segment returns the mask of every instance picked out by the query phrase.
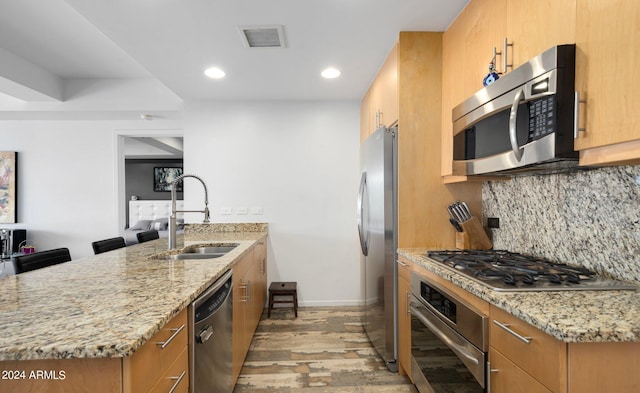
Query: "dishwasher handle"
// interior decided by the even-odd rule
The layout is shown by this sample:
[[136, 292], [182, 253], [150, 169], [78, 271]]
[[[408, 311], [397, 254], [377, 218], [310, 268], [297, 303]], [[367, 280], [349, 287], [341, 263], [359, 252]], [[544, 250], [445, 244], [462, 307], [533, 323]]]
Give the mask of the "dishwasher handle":
[[211, 325], [207, 325], [196, 337], [197, 342], [202, 344], [209, 340], [213, 335], [213, 326]]

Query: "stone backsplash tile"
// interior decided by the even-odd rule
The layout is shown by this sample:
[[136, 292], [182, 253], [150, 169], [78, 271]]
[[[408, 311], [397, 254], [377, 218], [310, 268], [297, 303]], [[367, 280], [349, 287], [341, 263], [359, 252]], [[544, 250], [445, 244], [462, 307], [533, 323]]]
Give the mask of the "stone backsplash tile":
[[586, 267], [606, 276], [640, 282], [640, 165], [596, 169], [565, 174], [516, 177], [509, 181], [492, 181], [483, 183], [482, 193], [483, 201], [483, 217], [499, 217], [501, 228], [490, 230], [495, 249], [504, 249], [548, 258], [552, 260]]

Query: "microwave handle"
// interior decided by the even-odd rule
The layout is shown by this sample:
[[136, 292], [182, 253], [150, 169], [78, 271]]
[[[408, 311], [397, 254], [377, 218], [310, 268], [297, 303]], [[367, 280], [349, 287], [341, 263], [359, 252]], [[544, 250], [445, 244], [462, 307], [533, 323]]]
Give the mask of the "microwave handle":
[[509, 134], [512, 150], [518, 162], [520, 162], [522, 158], [523, 149], [518, 146], [516, 129], [517, 123], [517, 117], [518, 107], [520, 102], [524, 97], [525, 91], [522, 89], [518, 91], [515, 97], [510, 110], [509, 125]]

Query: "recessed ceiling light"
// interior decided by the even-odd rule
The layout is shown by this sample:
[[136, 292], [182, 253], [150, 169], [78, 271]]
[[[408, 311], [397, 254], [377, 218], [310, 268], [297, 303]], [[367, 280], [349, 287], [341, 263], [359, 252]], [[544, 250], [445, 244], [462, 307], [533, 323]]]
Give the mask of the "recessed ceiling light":
[[224, 71], [218, 67], [212, 67], [205, 70], [205, 75], [211, 78], [216, 79], [220, 79], [224, 77], [226, 75]]
[[331, 79], [339, 77], [341, 73], [338, 69], [331, 67], [328, 68], [322, 71], [321, 76], [327, 79]]

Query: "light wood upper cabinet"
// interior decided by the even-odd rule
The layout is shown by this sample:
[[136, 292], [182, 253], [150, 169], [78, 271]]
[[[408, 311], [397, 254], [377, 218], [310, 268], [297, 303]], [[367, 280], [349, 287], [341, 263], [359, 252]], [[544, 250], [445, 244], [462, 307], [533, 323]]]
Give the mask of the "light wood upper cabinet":
[[[507, 62], [515, 67], [519, 66], [548, 49], [556, 45], [574, 43], [576, 39], [576, 0], [539, 0], [531, 1], [509, 0], [506, 4], [507, 15], [506, 19], [507, 25], [505, 36], [508, 42], [514, 45], [507, 48]], [[501, 64], [499, 70], [504, 71]], [[506, 71], [512, 71], [511, 67]]]
[[381, 126], [390, 126], [398, 120], [398, 79], [397, 74], [398, 70], [397, 63], [397, 43], [393, 47], [372, 84], [362, 100], [361, 105], [361, 118], [360, 129], [361, 141], [363, 141], [372, 133]]
[[637, 106], [637, 88], [640, 84], [640, 74], [636, 71], [640, 65], [640, 35], [637, 31], [640, 18], [640, 2], [624, 0], [577, 0], [577, 30], [576, 89], [587, 103], [580, 105], [580, 127], [585, 129], [579, 136], [575, 143], [576, 149], [581, 150], [580, 163], [584, 165], [627, 163], [640, 163], [640, 113]]
[[494, 48], [498, 53], [496, 57], [496, 71], [504, 74], [504, 39], [513, 44], [507, 48], [507, 63], [513, 66], [507, 69], [508, 72], [555, 45], [575, 42], [576, 16], [576, 5], [575, 0], [556, 1], [552, 0], [527, 1], [515, 0], [472, 0], [444, 34], [443, 41], [443, 135], [441, 172], [447, 182], [466, 181], [466, 177], [450, 177], [452, 173], [452, 124], [451, 113], [453, 108], [482, 88], [483, 78], [487, 75]]

